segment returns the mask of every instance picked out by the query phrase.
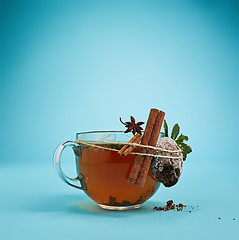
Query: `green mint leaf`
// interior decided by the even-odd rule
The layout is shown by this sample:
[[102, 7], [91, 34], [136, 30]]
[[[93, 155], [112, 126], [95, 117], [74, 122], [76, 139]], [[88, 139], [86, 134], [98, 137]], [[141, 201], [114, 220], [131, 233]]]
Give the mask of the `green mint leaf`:
[[[185, 143], [184, 142], [184, 141], [188, 141], [189, 137], [182, 134], [179, 135], [180, 129], [179, 125], [177, 124], [175, 124], [172, 130], [171, 137], [177, 144], [182, 151], [183, 156], [183, 160], [185, 161], [187, 157], [188, 154], [192, 152], [192, 150], [190, 146]], [[164, 134], [163, 132], [161, 136], [164, 137], [168, 137], [168, 126], [166, 120], [164, 120]]]
[[172, 131], [171, 136], [171, 137], [174, 141], [177, 137], [179, 133], [180, 129], [179, 125], [177, 124], [175, 124]]
[[187, 154], [191, 153], [192, 151], [191, 147], [188, 145], [182, 142], [182, 143], [179, 144], [179, 146], [182, 151], [183, 156], [183, 160], [185, 161], [187, 157]]
[[182, 134], [180, 134], [180, 136], [175, 140], [178, 145], [179, 143], [185, 141], [183, 140], [188, 141], [188, 136], [186, 136]]
[[166, 120], [164, 120], [164, 137], [168, 137], [168, 126]]

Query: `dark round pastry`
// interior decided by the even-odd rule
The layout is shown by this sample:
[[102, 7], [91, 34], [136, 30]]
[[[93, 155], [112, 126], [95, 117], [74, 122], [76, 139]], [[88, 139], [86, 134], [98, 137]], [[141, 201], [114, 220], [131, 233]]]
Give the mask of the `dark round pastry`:
[[[155, 154], [156, 155], [161, 155], [160, 157], [155, 157], [154, 156], [151, 162], [151, 170], [153, 175], [158, 181], [163, 183], [165, 187], [170, 187], [175, 185], [178, 181], [181, 175], [183, 168], [183, 159], [181, 158], [165, 158], [161, 157], [162, 156], [174, 156], [174, 157], [178, 156], [180, 157], [181, 153], [171, 153], [163, 151], [157, 150], [156, 149]], [[155, 147], [159, 147], [163, 149], [170, 150], [180, 150], [180, 149], [177, 144], [174, 140], [168, 137], [164, 137], [160, 139], [159, 139]]]

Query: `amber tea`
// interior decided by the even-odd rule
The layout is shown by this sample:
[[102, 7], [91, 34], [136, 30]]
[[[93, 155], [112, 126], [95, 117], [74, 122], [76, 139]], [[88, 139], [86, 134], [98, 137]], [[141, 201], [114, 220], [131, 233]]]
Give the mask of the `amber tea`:
[[[119, 131], [95, 131], [91, 132], [77, 133], [75, 141], [66, 141], [58, 146], [54, 154], [54, 162], [56, 170], [63, 181], [72, 187], [85, 191], [85, 193], [101, 207], [110, 210], [125, 210], [138, 208], [155, 193], [160, 185], [159, 181], [153, 177], [151, 170], [146, 173], [145, 180], [145, 184], [142, 186], [129, 182], [129, 176], [139, 151], [137, 147], [129, 147], [128, 142], [135, 138], [138, 139], [137, 133], [132, 138], [132, 134]], [[62, 153], [67, 146], [73, 148], [76, 158], [77, 176], [74, 178], [66, 176], [61, 166], [61, 159]], [[124, 147], [126, 147], [125, 151], [121, 152]]]
[[[115, 151], [110, 151], [108, 150], [90, 147], [82, 147], [81, 152], [81, 156], [78, 157], [77, 162], [78, 173], [84, 176], [85, 183], [87, 187], [85, 191], [88, 196], [102, 207], [107, 206], [127, 206], [140, 205], [151, 197], [155, 192], [159, 186], [158, 182], [152, 175], [151, 171], [148, 172], [145, 184], [143, 187], [132, 184], [127, 181], [136, 155], [130, 154], [127, 156], [121, 156]], [[113, 145], [114, 148], [120, 149], [122, 146]], [[112, 146], [105, 144], [103, 146], [112, 148]]]

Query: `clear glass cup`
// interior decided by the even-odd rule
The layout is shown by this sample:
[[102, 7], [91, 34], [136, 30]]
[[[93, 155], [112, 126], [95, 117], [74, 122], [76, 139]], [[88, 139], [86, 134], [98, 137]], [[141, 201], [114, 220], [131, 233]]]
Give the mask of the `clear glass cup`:
[[[131, 169], [136, 156], [137, 155], [130, 154], [126, 156], [120, 156], [117, 152], [88, 146], [88, 145], [77, 143], [73, 141], [66, 141], [58, 146], [54, 154], [54, 163], [58, 174], [64, 182], [71, 186], [82, 190], [102, 208], [110, 210], [121, 210], [134, 209], [138, 208], [156, 192], [160, 185], [160, 184], [153, 176], [150, 169], [143, 187], [132, 184], [127, 181]], [[126, 143], [133, 137], [132, 133], [126, 134], [122, 131], [96, 131], [92, 132], [76, 133], [76, 140], [93, 141], [98, 141], [96, 145], [109, 148], [113, 148], [118, 150], [123, 146], [120, 144], [107, 144], [103, 141], [125, 142]], [[77, 177], [71, 178], [65, 175], [61, 167], [61, 152], [67, 147], [72, 147], [74, 151], [76, 161]], [[138, 151], [136, 147], [134, 151]]]

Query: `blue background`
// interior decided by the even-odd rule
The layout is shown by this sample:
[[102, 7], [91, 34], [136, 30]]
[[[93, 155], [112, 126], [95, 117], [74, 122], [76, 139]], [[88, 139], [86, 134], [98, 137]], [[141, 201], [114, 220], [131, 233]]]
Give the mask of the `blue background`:
[[[0, 10], [0, 129], [0, 177], [1, 183], [0, 214], [0, 226], [3, 239], [56, 239], [71, 238], [94, 239], [101, 236], [107, 239], [121, 239], [136, 236], [139, 240], [155, 236], [160, 237], [187, 239], [214, 239], [239, 238], [238, 228], [239, 224], [238, 162], [239, 78], [239, 1], [228, 0], [138, 1], [89, 1], [23, 0], [21, 1], [1, 1]], [[139, 121], [146, 121], [149, 111], [153, 107], [165, 111], [169, 127], [178, 121], [184, 134], [189, 135], [193, 152], [186, 161], [182, 178], [176, 186], [168, 189], [161, 187], [154, 197], [141, 210], [126, 212], [110, 212], [101, 210], [81, 192], [64, 185], [57, 177], [52, 166], [53, 151], [58, 144], [66, 140], [74, 140], [76, 132], [95, 130], [124, 130], [118, 119], [120, 115], [126, 121], [131, 114]], [[152, 212], [153, 206], [161, 206], [170, 199], [195, 207], [191, 213], [186, 212]], [[67, 174], [73, 174], [73, 158], [64, 164]], [[67, 152], [70, 159], [73, 155]]]

